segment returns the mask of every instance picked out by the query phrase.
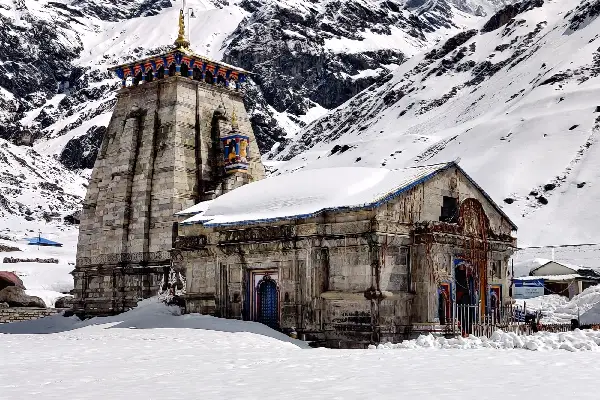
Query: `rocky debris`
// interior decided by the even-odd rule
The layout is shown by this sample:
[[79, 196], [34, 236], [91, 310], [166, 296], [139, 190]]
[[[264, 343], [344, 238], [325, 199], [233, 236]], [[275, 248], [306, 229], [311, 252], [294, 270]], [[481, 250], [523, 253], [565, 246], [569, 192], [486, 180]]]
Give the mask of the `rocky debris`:
[[332, 149], [329, 155], [340, 154], [341, 154], [353, 148], [353, 146], [350, 146], [345, 144], [341, 146], [339, 145], [335, 145]]
[[44, 301], [40, 298], [36, 296], [30, 296], [26, 294], [24, 289], [14, 286], [10, 286], [0, 290], [0, 303], [7, 303], [11, 307], [33, 307], [46, 308]]
[[70, 296], [64, 296], [59, 298], [55, 301], [54, 308], [72, 308], [74, 299], [73, 296], [68, 295]]
[[564, 17], [566, 18], [570, 16], [569, 25], [570, 30], [578, 30], [585, 22], [595, 18], [600, 14], [600, 0], [587, 0], [589, 1], [584, 1], [576, 8], [574, 13], [569, 13]]
[[507, 24], [515, 17], [520, 14], [535, 8], [543, 6], [544, 2], [543, 0], [527, 0], [520, 2], [510, 4], [500, 10], [490, 18], [482, 28], [480, 32], [484, 33], [491, 32]]
[[5, 309], [10, 307], [10, 305], [8, 303], [4, 302], [0, 302], [0, 309]]
[[3, 263], [24, 263], [22, 262], [28, 263], [32, 262], [37, 263], [51, 263], [58, 264], [59, 260], [54, 258], [20, 258], [6, 257], [3, 259]]
[[14, 246], [11, 246], [0, 244], [0, 252], [10, 252], [23, 251], [19, 248]]
[[440, 59], [444, 57], [448, 54], [464, 44], [478, 33], [477, 29], [474, 29], [462, 32], [449, 39], [440, 47], [431, 51], [425, 55], [425, 59], [429, 60], [433, 60]]
[[64, 223], [68, 225], [78, 225], [80, 224], [81, 210], [78, 210], [68, 215], [63, 218]]

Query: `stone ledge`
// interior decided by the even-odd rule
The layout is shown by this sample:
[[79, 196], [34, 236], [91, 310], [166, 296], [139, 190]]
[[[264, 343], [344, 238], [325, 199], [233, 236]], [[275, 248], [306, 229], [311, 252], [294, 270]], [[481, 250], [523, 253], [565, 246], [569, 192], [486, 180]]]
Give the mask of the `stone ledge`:
[[40, 319], [49, 316], [56, 315], [68, 310], [68, 308], [45, 308], [23, 307], [11, 307], [0, 309], [0, 324]]

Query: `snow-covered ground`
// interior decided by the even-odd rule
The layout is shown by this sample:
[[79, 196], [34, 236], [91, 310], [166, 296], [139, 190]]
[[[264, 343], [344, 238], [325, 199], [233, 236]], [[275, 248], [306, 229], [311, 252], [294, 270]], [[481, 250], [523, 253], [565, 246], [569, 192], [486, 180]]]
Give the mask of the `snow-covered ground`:
[[566, 297], [554, 294], [542, 296], [524, 300], [515, 300], [516, 306], [525, 307], [528, 311], [535, 312], [541, 312], [543, 316], [541, 322], [546, 324], [561, 323], [570, 323], [571, 319], [579, 319], [582, 324], [600, 324], [600, 285], [588, 288], [578, 295], [569, 300]]
[[[569, 398], [597, 399], [596, 380], [600, 370], [597, 353], [593, 351], [571, 352], [559, 349], [542, 351], [512, 350], [485, 348], [465, 350], [417, 346], [401, 351], [389, 348], [377, 350], [344, 350], [310, 349], [302, 342], [293, 340], [260, 324], [193, 315], [177, 316], [175, 310], [148, 299], [137, 309], [116, 317], [100, 318], [82, 322], [75, 318], [51, 317], [36, 321], [0, 326], [0, 332], [7, 331], [47, 333], [0, 334], [0, 397], [8, 399], [26, 398], [47, 399], [212, 399], [400, 399], [483, 399], [494, 400], [534, 398], [559, 399]], [[568, 334], [597, 338], [599, 333], [587, 331]], [[432, 343], [431, 338], [423, 337], [420, 343]]]
[[[32, 222], [0, 230], [0, 236], [12, 239], [10, 240], [0, 239], [0, 245], [18, 247], [22, 251], [0, 252], [0, 271], [7, 271], [14, 272], [24, 283], [27, 294], [42, 298], [48, 307], [52, 307], [57, 298], [65, 296], [73, 287], [73, 279], [70, 273], [74, 268], [78, 231], [76, 227], [67, 227], [54, 223], [45, 224], [38, 222]], [[33, 238], [38, 236], [38, 231], [45, 238], [62, 243], [63, 247], [48, 247], [29, 245], [25, 238]], [[59, 263], [44, 263], [30, 262], [8, 263], [2, 261], [7, 257], [25, 259], [33, 259], [37, 258], [44, 259], [52, 258], [57, 259]]]
[[531, 335], [522, 336], [512, 333], [498, 331], [494, 332], [490, 338], [473, 336], [453, 338], [435, 337], [431, 335], [422, 335], [418, 339], [406, 341], [396, 344], [387, 343], [369, 347], [373, 349], [419, 349], [423, 348], [442, 349], [480, 349], [484, 348], [495, 349], [523, 349], [535, 351], [552, 350], [565, 350], [573, 352], [580, 351], [600, 351], [600, 331], [578, 329], [574, 331], [561, 333], [541, 332]]

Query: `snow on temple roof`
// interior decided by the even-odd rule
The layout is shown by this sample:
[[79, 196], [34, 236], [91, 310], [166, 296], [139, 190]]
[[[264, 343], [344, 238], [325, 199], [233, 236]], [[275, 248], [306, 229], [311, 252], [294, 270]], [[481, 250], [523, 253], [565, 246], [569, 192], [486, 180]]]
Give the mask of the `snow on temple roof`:
[[555, 275], [533, 276], [526, 276], [522, 277], [514, 278], [515, 281], [524, 281], [537, 280], [542, 279], [550, 281], [567, 281], [581, 278], [585, 278], [579, 274], [563, 274], [561, 275]]
[[204, 201], [197, 204], [193, 206], [181, 211], [174, 214], [175, 216], [179, 216], [181, 217], [195, 215], [202, 214], [206, 211], [213, 200], [208, 200], [210, 201]]
[[[207, 210], [185, 220], [182, 224], [202, 223], [207, 226], [239, 225], [280, 220], [312, 217], [322, 212], [350, 210], [376, 207], [396, 197], [402, 193], [428, 180], [437, 174], [453, 166], [458, 168], [464, 173], [455, 162], [446, 163], [390, 170], [382, 168], [350, 167], [343, 167], [303, 170], [288, 174], [279, 175], [248, 184], [223, 195], [212, 201]], [[516, 228], [494, 202], [482, 191], [491, 204]], [[181, 212], [182, 215], [191, 213], [193, 207]]]

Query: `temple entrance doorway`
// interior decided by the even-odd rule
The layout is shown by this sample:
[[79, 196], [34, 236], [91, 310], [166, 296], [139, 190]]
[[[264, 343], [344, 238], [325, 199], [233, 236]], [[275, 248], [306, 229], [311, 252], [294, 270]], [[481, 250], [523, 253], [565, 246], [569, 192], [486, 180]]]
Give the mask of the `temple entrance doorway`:
[[279, 329], [280, 323], [280, 301], [279, 296], [280, 292], [278, 282], [278, 274], [277, 270], [250, 270], [247, 291], [247, 300], [246, 315], [247, 319], [264, 324], [274, 329]]

